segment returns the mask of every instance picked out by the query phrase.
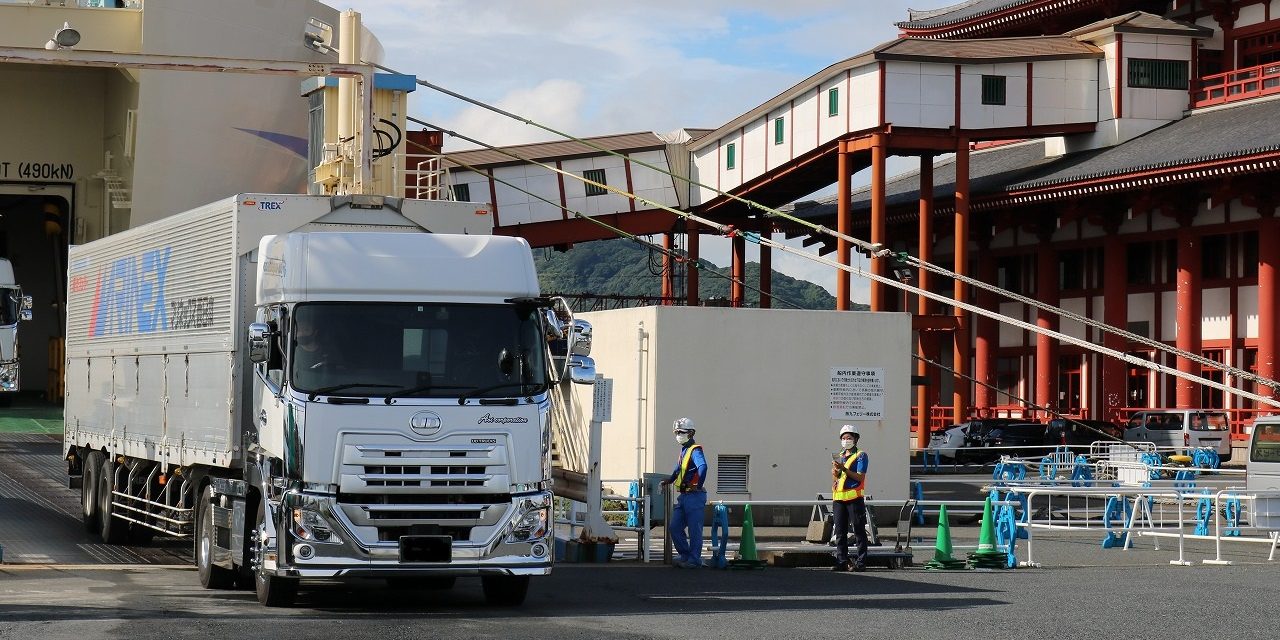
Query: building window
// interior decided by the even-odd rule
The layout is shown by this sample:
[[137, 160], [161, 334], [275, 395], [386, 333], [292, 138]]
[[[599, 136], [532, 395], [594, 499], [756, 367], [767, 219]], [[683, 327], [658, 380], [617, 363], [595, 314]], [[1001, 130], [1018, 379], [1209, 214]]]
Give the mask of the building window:
[[1131, 58], [1128, 62], [1128, 86], [1132, 88], [1140, 88], [1182, 90], [1188, 90], [1189, 62], [1179, 60], [1164, 60]]
[[460, 202], [470, 202], [469, 184], [455, 184], [452, 188], [454, 200]]
[[1085, 262], [1086, 252], [1082, 250], [1068, 250], [1060, 252], [1059, 259], [1060, 271], [1059, 284], [1060, 290], [1067, 291], [1083, 289], [1085, 285]]
[[1244, 277], [1257, 277], [1258, 273], [1259, 250], [1258, 247], [1258, 231], [1250, 231], [1242, 234], [1242, 265], [1241, 275]]
[[997, 257], [997, 281], [999, 287], [1016, 293], [1025, 293], [1024, 280], [1023, 257], [1019, 256]]
[[839, 90], [838, 87], [829, 89], [828, 94], [828, 117], [839, 115]]
[[783, 117], [779, 117], [774, 120], [774, 144], [779, 145], [783, 143], [785, 138], [785, 120]]
[[734, 493], [748, 493], [749, 463], [749, 455], [718, 455], [716, 472], [717, 484], [717, 493], [723, 494]]
[[1152, 273], [1153, 247], [1151, 242], [1139, 242], [1129, 244], [1126, 251], [1127, 273], [1127, 283], [1131, 285], [1143, 285], [1152, 284]]
[[1020, 396], [1019, 384], [1021, 380], [1020, 361], [1019, 357], [1001, 357], [996, 360], [996, 386], [1000, 394], [997, 398], [997, 404], [1015, 404]]
[[733, 143], [729, 143], [726, 148], [726, 163], [725, 170], [733, 170], [736, 166], [736, 145]]
[[1221, 234], [1203, 237], [1201, 248], [1202, 270], [1202, 279], [1217, 279], [1226, 278], [1229, 257], [1228, 236]]
[[[606, 177], [604, 169], [593, 169], [583, 171], [583, 176], [585, 180], [592, 181], [603, 185], [607, 184]], [[584, 183], [585, 189], [585, 195], [589, 197], [607, 194], [607, 190], [600, 186], [589, 183]]]
[[982, 104], [987, 105], [1006, 105], [1006, 76], [982, 75]]
[[[1200, 406], [1206, 408], [1213, 408], [1220, 409], [1225, 407], [1225, 393], [1220, 389], [1202, 386], [1201, 391], [1202, 397]], [[1219, 369], [1201, 365], [1201, 377], [1222, 384], [1225, 379], [1225, 372]], [[1225, 349], [1208, 349], [1201, 352], [1203, 356], [1208, 359], [1220, 363], [1225, 363]]]

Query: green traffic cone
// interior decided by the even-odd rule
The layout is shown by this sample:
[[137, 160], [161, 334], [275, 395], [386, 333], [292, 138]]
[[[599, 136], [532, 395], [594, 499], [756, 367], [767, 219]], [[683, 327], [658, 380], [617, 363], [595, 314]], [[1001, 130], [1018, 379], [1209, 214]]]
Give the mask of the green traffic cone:
[[966, 568], [964, 561], [953, 558], [952, 553], [952, 546], [946, 505], [941, 505], [939, 509], [937, 537], [934, 558], [924, 564], [925, 569], [962, 569]]
[[994, 520], [992, 516], [992, 501], [989, 495], [985, 502], [978, 546], [977, 550], [968, 555], [970, 568], [1006, 568], [1006, 555], [996, 549], [995, 541]]
[[744, 508], [744, 516], [741, 535], [741, 540], [738, 551], [738, 558], [728, 563], [732, 568], [762, 568], [765, 563], [759, 560], [755, 539], [753, 518], [751, 505], [747, 504]]

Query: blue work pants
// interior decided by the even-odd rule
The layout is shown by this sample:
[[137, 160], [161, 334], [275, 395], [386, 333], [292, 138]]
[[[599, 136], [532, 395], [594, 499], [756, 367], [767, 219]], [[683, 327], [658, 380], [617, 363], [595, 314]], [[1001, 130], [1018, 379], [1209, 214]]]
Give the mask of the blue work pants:
[[692, 564], [701, 564], [701, 554], [703, 539], [704, 512], [708, 496], [704, 490], [678, 494], [670, 525], [672, 543], [680, 561]]
[[855, 535], [857, 554], [854, 562], [859, 565], [865, 565], [867, 554], [868, 539], [866, 534], [867, 518], [866, 505], [863, 497], [854, 500], [844, 501], [833, 501], [834, 521], [834, 532], [837, 548], [836, 563], [841, 564], [849, 561], [849, 546], [847, 534], [851, 532]]

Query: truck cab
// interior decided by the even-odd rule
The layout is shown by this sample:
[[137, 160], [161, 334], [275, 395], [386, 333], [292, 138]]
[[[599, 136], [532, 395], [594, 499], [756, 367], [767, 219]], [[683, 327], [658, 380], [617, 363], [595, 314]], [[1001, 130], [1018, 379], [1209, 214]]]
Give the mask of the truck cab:
[[24, 296], [16, 280], [12, 263], [8, 259], [0, 258], [0, 405], [8, 405], [13, 395], [20, 390], [20, 372], [17, 336], [19, 321], [30, 320], [32, 316], [32, 301], [30, 296]]

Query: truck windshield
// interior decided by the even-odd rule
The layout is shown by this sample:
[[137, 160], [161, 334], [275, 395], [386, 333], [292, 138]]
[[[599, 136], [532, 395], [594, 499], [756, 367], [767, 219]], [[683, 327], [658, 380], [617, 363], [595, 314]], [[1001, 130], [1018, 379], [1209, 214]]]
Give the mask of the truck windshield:
[[1256, 424], [1250, 455], [1250, 461], [1257, 462], [1280, 462], [1280, 424]]
[[474, 398], [509, 398], [538, 392], [546, 387], [545, 343], [536, 308], [525, 305], [503, 304], [354, 303], [307, 303], [294, 309], [290, 339], [290, 381], [295, 390], [312, 393], [339, 393], [345, 396], [387, 396], [452, 398], [464, 394]]
[[0, 287], [0, 326], [5, 326], [14, 324], [18, 322], [19, 312], [19, 290], [9, 287]]

